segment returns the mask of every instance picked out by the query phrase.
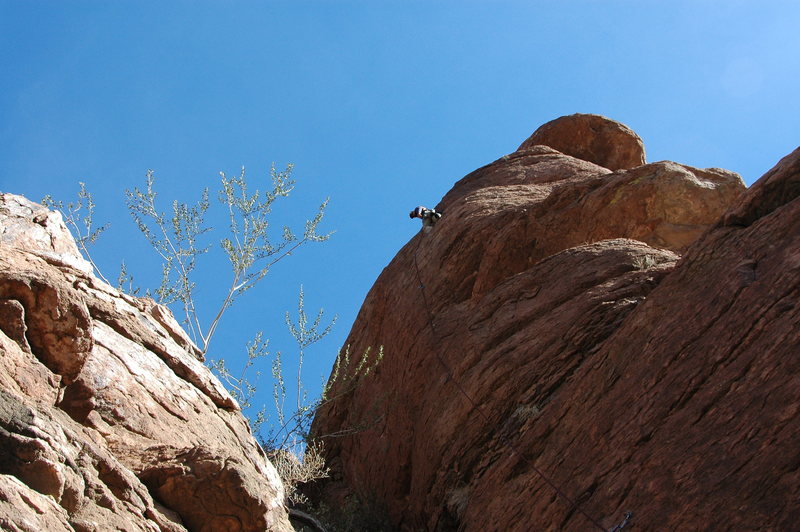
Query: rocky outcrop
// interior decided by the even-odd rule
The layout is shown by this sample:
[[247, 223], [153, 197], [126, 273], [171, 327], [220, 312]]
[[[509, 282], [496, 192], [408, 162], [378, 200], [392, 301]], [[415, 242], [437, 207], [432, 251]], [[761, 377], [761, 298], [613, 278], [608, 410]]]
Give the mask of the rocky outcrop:
[[332, 505], [353, 499], [385, 513], [397, 530], [608, 530], [622, 522], [625, 510], [634, 512], [629, 525], [637, 530], [789, 530], [796, 526], [799, 478], [796, 444], [800, 431], [800, 305], [800, 150], [792, 153], [747, 192], [737, 175], [718, 169], [699, 170], [667, 161], [617, 171], [534, 144], [505, 157], [461, 179], [436, 208], [446, 214], [430, 233], [415, 236], [383, 271], [367, 297], [347, 341], [352, 352], [383, 344], [386, 353], [380, 366], [351, 393], [319, 411], [312, 428], [318, 437], [361, 426], [354, 434], [327, 440], [326, 452], [333, 478], [316, 496]]
[[119, 530], [292, 531], [283, 503], [283, 488], [276, 472], [253, 438], [236, 402], [202, 363], [202, 356], [167, 310], [150, 300], [126, 296], [91, 275], [91, 266], [82, 259], [59, 214], [18, 196], [3, 193], [0, 198], [0, 441], [0, 525], [5, 530], [92, 531]]
[[591, 162], [612, 170], [630, 169], [645, 164], [645, 149], [641, 138], [633, 131], [623, 124], [599, 115], [589, 114], [574, 114], [556, 119], [541, 126], [518, 148], [520, 150], [539, 145], [548, 146], [568, 155]]

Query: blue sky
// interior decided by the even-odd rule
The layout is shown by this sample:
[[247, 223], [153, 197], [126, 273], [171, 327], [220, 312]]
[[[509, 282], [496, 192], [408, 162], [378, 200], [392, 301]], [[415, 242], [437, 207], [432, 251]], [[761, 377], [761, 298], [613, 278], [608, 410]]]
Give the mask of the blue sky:
[[[106, 275], [115, 278], [123, 258], [139, 286], [156, 286], [161, 266], [124, 209], [124, 189], [143, 185], [146, 170], [153, 169], [164, 210], [174, 198], [196, 202], [203, 187], [218, 188], [218, 172], [236, 173], [245, 165], [253, 186], [267, 178], [270, 164], [295, 163], [296, 191], [274, 214], [276, 225], [300, 225], [326, 196], [331, 202], [322, 229], [337, 231], [328, 243], [308, 247], [278, 266], [225, 317], [209, 356], [226, 357], [233, 366], [242, 358], [245, 342], [261, 329], [291, 369], [294, 350], [283, 326], [283, 311], [294, 309], [300, 284], [305, 286], [307, 311], [340, 315], [331, 337], [308, 353], [315, 361], [306, 366], [306, 382], [316, 392], [372, 283], [396, 252], [420, 227], [406, 215], [417, 204], [434, 205], [463, 175], [512, 151], [540, 125], [559, 116], [579, 112], [603, 114], [629, 125], [644, 139], [648, 161], [671, 160], [700, 167], [723, 167], [740, 173], [749, 185], [798, 145], [800, 131], [800, 3], [793, 1], [413, 1], [326, 1], [64, 2], [0, 0], [0, 189], [40, 200], [46, 193], [65, 201], [74, 199], [81, 180], [97, 200], [96, 222], [112, 224], [92, 252]], [[200, 267], [198, 299], [210, 320], [229, 277], [224, 262], [211, 260]], [[258, 403], [269, 402], [271, 385], [266, 375]], [[225, 221], [216, 217], [214, 241], [222, 237]]]

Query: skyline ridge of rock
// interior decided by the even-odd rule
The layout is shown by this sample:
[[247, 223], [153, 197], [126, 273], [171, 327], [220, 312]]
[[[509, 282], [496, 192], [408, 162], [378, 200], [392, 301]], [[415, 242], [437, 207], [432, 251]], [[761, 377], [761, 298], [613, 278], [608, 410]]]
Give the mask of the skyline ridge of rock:
[[[634, 512], [632, 526], [644, 530], [712, 529], [789, 529], [796, 523], [800, 476], [796, 463], [796, 441], [800, 433], [800, 305], [800, 149], [789, 155], [747, 191], [738, 175], [722, 169], [699, 169], [667, 161], [645, 164], [642, 140], [622, 124], [596, 115], [569, 115], [542, 126], [514, 152], [463, 177], [436, 206], [446, 214], [429, 234], [416, 234], [387, 265], [368, 294], [345, 345], [356, 351], [382, 344], [386, 352], [380, 367], [353, 392], [317, 412], [312, 431], [319, 436], [363, 425], [364, 430], [325, 442], [333, 479], [309, 491], [326, 504], [339, 505], [354, 497], [398, 530], [465, 531], [585, 530], [619, 524], [626, 509]], [[382, 405], [381, 417], [372, 425], [364, 424], [375, 404]]]

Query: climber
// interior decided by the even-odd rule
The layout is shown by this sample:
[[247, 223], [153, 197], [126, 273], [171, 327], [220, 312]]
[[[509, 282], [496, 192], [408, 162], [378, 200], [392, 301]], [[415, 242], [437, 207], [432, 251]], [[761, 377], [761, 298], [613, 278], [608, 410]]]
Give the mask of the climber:
[[423, 206], [418, 206], [409, 213], [410, 218], [420, 218], [422, 221], [422, 228], [425, 233], [429, 232], [436, 222], [442, 217], [442, 213], [438, 212], [433, 209], [428, 209]]

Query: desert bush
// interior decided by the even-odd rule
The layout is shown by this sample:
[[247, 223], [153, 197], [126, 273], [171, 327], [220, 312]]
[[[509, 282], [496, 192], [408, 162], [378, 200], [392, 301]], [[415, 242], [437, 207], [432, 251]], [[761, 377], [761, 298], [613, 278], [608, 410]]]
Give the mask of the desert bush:
[[205, 215], [210, 205], [208, 189], [204, 189], [200, 199], [194, 206], [174, 200], [170, 217], [156, 206], [157, 194], [154, 189], [154, 172], [147, 171], [144, 189], [126, 190], [126, 205], [136, 225], [162, 260], [162, 280], [155, 292], [157, 300], [165, 305], [178, 304], [183, 316], [183, 323], [203, 353], [207, 352], [211, 341], [226, 311], [238, 297], [258, 284], [273, 266], [290, 255], [301, 246], [310, 242], [322, 242], [329, 239], [332, 233], [320, 234], [316, 230], [322, 220], [328, 200], [323, 201], [316, 215], [306, 222], [302, 237], [298, 237], [288, 226], [284, 226], [277, 241], [271, 237], [269, 215], [276, 200], [288, 197], [296, 183], [291, 177], [292, 165], [288, 165], [284, 171], [278, 171], [273, 164], [270, 171], [272, 188], [263, 192], [258, 189], [250, 193], [244, 167], [238, 176], [228, 178], [222, 171], [218, 198], [229, 219], [229, 233], [219, 241], [219, 246], [226, 255], [231, 267], [230, 281], [223, 299], [210, 322], [203, 324], [196, 305], [194, 273], [198, 258], [209, 252], [214, 244], [201, 244], [200, 237], [213, 229], [205, 222]]
[[[154, 171], [146, 172], [144, 187], [125, 191], [127, 208], [137, 227], [161, 259], [161, 281], [158, 287], [144, 293], [163, 304], [174, 307], [192, 338], [204, 354], [208, 352], [213, 338], [226, 312], [243, 293], [257, 286], [274, 266], [306, 243], [327, 241], [333, 233], [319, 234], [318, 228], [323, 219], [328, 200], [323, 201], [315, 215], [306, 221], [300, 237], [287, 226], [283, 226], [277, 239], [272, 236], [269, 216], [276, 201], [289, 196], [295, 185], [290, 164], [281, 172], [273, 165], [270, 170], [271, 186], [267, 191], [250, 190], [244, 167], [237, 176], [229, 177], [221, 173], [217, 199], [227, 216], [228, 230], [215, 247], [208, 237], [213, 228], [205, 220], [211, 204], [208, 188], [194, 205], [173, 200], [169, 215], [158, 207]], [[303, 365], [308, 349], [327, 335], [335, 323], [336, 316], [326, 326], [322, 309], [311, 322], [305, 311], [305, 296], [301, 285], [296, 320], [286, 311], [286, 325], [297, 346], [299, 356], [293, 384], [297, 397], [291, 408], [286, 405], [286, 383], [281, 353], [268, 351], [269, 343], [260, 331], [245, 346], [247, 357], [240, 370], [234, 373], [224, 358], [208, 359], [208, 366], [216, 373], [243, 410], [249, 410], [257, 393], [261, 375], [260, 363], [268, 361], [272, 379], [273, 413], [263, 405], [249, 421], [254, 434], [273, 460], [284, 482], [289, 502], [296, 505], [305, 501], [297, 486], [327, 476], [327, 471], [322, 456], [322, 443], [309, 441], [310, 424], [317, 409], [350, 390], [379, 363], [383, 355], [382, 346], [374, 353], [369, 348], [351, 364], [349, 347], [337, 353], [333, 371], [318, 397], [311, 398], [304, 384]], [[77, 203], [57, 202], [47, 195], [42, 202], [47, 207], [61, 211], [82, 252], [105, 282], [88, 249], [108, 226], [93, 227], [94, 200], [81, 182]], [[230, 265], [230, 278], [219, 306], [209, 314], [202, 312], [197, 303], [195, 273], [199, 259], [216, 248], [223, 252]], [[123, 261], [117, 287], [134, 293], [133, 280]], [[330, 396], [334, 383], [340, 383], [336, 397]], [[200, 315], [214, 315], [205, 324]]]

